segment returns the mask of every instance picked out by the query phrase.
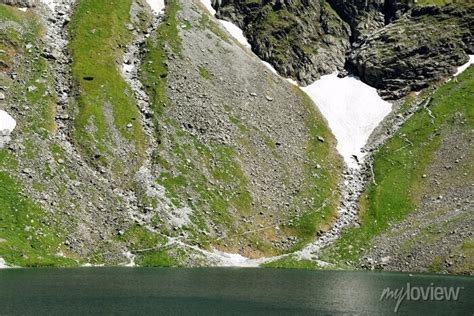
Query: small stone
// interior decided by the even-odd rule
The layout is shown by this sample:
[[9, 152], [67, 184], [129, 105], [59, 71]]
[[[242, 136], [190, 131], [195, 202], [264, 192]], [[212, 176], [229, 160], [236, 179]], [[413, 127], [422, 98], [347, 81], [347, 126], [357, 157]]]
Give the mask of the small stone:
[[32, 86], [28, 86], [27, 89], [28, 92], [32, 92], [38, 89], [36, 88], [38, 87]]
[[0, 100], [4, 100], [6, 98], [4, 93], [0, 92]]
[[384, 264], [388, 264], [391, 258], [390, 256], [386, 256], [386, 257], [381, 258], [381, 263]]
[[133, 124], [131, 123], [129, 123], [125, 126], [129, 129], [133, 127]]
[[58, 164], [64, 164], [64, 160], [63, 159], [59, 159], [57, 160]]
[[271, 102], [272, 100], [273, 102], [273, 98], [269, 96], [265, 96], [266, 99]]
[[24, 168], [22, 171], [23, 173], [28, 175], [33, 173], [33, 170], [29, 168]]
[[422, 178], [426, 178], [427, 176], [428, 175], [424, 174], [423, 173]]
[[318, 141], [323, 142], [325, 142], [325, 139], [323, 137], [319, 136], [317, 137]]
[[249, 94], [251, 95], [249, 96], [256, 97], [257, 95], [257, 94], [253, 92]]

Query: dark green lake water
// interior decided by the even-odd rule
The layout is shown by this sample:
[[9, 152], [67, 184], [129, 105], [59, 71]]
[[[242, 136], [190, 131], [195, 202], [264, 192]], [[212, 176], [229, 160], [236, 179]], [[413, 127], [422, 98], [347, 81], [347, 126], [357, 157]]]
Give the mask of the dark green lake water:
[[111, 268], [82, 268], [77, 269], [18, 269], [0, 270], [0, 315], [81, 315], [100, 314], [117, 315], [124, 314], [149, 315], [187, 314], [198, 315], [236, 315], [249, 314], [272, 315], [295, 315], [316, 314], [321, 315], [356, 314], [367, 315], [394, 314], [396, 300], [391, 299], [379, 301], [383, 290], [388, 287], [393, 289], [411, 287], [460, 287], [458, 300], [420, 300], [416, 301], [404, 299], [399, 306], [398, 314], [436, 315], [474, 315], [474, 277], [423, 275], [412, 275], [393, 273], [251, 269], [185, 269]]

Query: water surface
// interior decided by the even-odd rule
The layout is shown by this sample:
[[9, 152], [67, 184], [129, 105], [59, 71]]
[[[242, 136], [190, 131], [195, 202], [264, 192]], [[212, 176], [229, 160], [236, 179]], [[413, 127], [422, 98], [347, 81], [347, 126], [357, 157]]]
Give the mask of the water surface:
[[315, 315], [361, 314], [366, 315], [394, 314], [395, 300], [379, 300], [384, 288], [405, 288], [408, 282], [412, 286], [425, 286], [462, 287], [458, 301], [402, 301], [398, 314], [440, 315], [473, 314], [473, 277], [398, 274], [394, 273], [261, 269], [216, 269], [108, 268], [81, 268], [76, 269], [14, 269], [0, 270], [0, 315], [11, 315], [28, 314], [32, 315], [141, 314], [161, 314], [238, 315], [242, 314]]

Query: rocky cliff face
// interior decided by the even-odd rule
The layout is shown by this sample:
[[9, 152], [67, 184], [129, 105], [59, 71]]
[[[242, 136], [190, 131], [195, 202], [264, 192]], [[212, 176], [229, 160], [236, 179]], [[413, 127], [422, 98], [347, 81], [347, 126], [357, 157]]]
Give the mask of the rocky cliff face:
[[468, 61], [467, 53], [473, 54], [474, 6], [466, 6], [428, 7], [416, 8], [398, 20], [373, 33], [363, 40], [356, 42], [348, 60], [348, 65], [352, 72], [359, 76], [370, 85], [380, 89], [383, 96], [390, 98], [399, 98], [414, 90], [419, 90], [427, 86], [431, 83], [453, 74], [458, 66]]
[[362, 0], [327, 0], [340, 16], [345, 21], [350, 25], [352, 32], [352, 40], [354, 41], [358, 39], [362, 36], [366, 36], [376, 30], [383, 27], [388, 23], [399, 18], [404, 13], [412, 6], [413, 1], [409, 0]]
[[367, 83], [379, 89], [384, 97], [394, 99], [402, 97], [410, 91], [425, 87], [430, 83], [452, 74], [454, 68], [467, 61], [467, 53], [472, 52], [473, 4], [457, 4], [446, 6], [419, 6], [410, 0], [381, 0], [361, 1], [357, 0], [297, 1], [251, 1], [215, 0], [214, 5], [218, 12], [219, 17], [235, 22], [243, 29], [257, 55], [270, 63], [284, 76], [294, 78], [304, 84], [310, 83], [323, 74], [342, 69], [342, 62], [346, 60], [346, 68]]
[[215, 2], [219, 18], [229, 20], [237, 24], [244, 32], [252, 46], [253, 51], [262, 59], [272, 64], [281, 75], [292, 78], [304, 84], [309, 84], [323, 75], [343, 68], [346, 53], [350, 46], [349, 42], [350, 32], [349, 26], [342, 20], [326, 2], [317, 0], [307, 0], [297, 1], [293, 0], [253, 1], [245, 1], [225, 0], [221, 2]]

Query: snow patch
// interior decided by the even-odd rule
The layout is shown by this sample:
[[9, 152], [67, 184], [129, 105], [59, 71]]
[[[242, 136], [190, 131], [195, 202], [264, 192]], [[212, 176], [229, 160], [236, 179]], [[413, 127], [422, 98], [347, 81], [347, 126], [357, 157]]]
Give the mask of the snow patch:
[[469, 55], [469, 61], [463, 65], [459, 67], [458, 67], [457, 71], [454, 75], [454, 76], [458, 76], [459, 75], [470, 67], [470, 65], [474, 64], [474, 55]]
[[55, 11], [56, 5], [56, 1], [54, 0], [41, 0], [41, 2], [47, 5], [51, 10], [51, 11]]
[[201, 0], [201, 2], [209, 12], [212, 16], [215, 16], [216, 12], [217, 13], [215, 9], [212, 7], [211, 0]]
[[244, 35], [242, 30], [239, 27], [232, 23], [224, 20], [218, 20], [231, 35], [233, 37], [241, 44], [245, 47], [250, 48], [251, 48], [251, 46], [247, 39]]
[[318, 107], [328, 122], [329, 126], [338, 141], [337, 149], [342, 156], [349, 167], [357, 168], [358, 164], [354, 156], [361, 161], [365, 154], [361, 150], [366, 144], [370, 135], [387, 114], [391, 113], [391, 104], [381, 98], [378, 94], [376, 89], [364, 83], [356, 77], [350, 76], [342, 78], [338, 78], [337, 73], [323, 76], [311, 85], [302, 88], [310, 97]]
[[[245, 47], [250, 48], [251, 48], [251, 46], [248, 41], [246, 37], [244, 36], [243, 32], [239, 27], [232, 23], [224, 20], [218, 19], [218, 20], [223, 27], [229, 32], [232, 37]], [[201, 0], [201, 2], [206, 8], [212, 16], [215, 16], [216, 12], [216, 10], [212, 7], [211, 2], [211, 0]]]
[[257, 267], [265, 260], [264, 258], [260, 259], [250, 259], [243, 256], [239, 254], [235, 254], [218, 251], [214, 250], [212, 253], [218, 260], [217, 266], [222, 267]]
[[132, 64], [123, 63], [122, 66], [123, 72], [126, 73], [132, 73], [135, 67], [135, 66], [136, 65]]
[[160, 14], [164, 11], [165, 7], [165, 0], [146, 0], [146, 1], [151, 8], [154, 14]]
[[2, 269], [9, 268], [9, 267], [6, 263], [4, 259], [1, 257], [0, 258], [0, 269]]
[[82, 265], [80, 266], [82, 267], [105, 267], [105, 264], [96, 264], [86, 263]]
[[15, 129], [16, 125], [16, 121], [6, 112], [2, 110], [0, 110], [0, 136], [9, 136], [11, 132]]
[[135, 267], [136, 265], [135, 260], [136, 256], [129, 251], [125, 252], [124, 251], [124, 256], [128, 259], [128, 263], [127, 263], [123, 266], [128, 267]]

